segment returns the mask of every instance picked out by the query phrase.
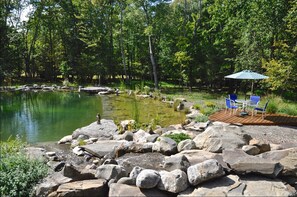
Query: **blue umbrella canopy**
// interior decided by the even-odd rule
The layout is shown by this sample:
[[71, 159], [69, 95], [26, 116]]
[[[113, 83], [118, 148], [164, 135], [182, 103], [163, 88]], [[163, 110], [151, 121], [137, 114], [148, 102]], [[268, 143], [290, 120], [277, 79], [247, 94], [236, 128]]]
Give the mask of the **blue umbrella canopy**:
[[250, 79], [254, 80], [261, 79], [265, 79], [269, 77], [252, 71], [250, 70], [243, 70], [243, 71], [229, 75], [225, 76], [225, 78], [240, 79]]
[[[240, 72], [239, 72], [229, 75], [225, 76], [225, 78], [238, 79], [246, 79], [251, 80], [266, 79], [270, 77], [251, 71], [252, 70], [244, 70]], [[253, 80], [252, 83], [251, 91], [253, 94]]]

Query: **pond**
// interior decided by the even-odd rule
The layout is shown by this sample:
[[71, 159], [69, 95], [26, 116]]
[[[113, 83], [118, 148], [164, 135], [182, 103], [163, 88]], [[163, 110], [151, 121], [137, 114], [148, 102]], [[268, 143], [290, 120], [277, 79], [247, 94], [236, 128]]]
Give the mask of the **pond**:
[[102, 118], [107, 119], [112, 119], [116, 122], [127, 119], [135, 119], [139, 124], [149, 123], [153, 120], [162, 126], [167, 126], [171, 124], [176, 124], [180, 123], [184, 120], [185, 116], [183, 112], [176, 112], [165, 104], [159, 101], [152, 99], [139, 99], [134, 96], [122, 95], [118, 96], [112, 95], [107, 96], [89, 95], [84, 93], [54, 92], [10, 92], [8, 93], [0, 93], [0, 134], [1, 140], [7, 140], [9, 137], [20, 136], [30, 143], [50, 141], [56, 141], [66, 135], [72, 134], [75, 129], [88, 125], [96, 120], [96, 114], [100, 113]]

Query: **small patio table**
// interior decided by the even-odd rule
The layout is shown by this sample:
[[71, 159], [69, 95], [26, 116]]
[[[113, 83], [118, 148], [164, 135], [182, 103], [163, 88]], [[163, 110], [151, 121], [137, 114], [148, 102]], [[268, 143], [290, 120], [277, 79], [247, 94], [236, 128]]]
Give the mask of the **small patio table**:
[[237, 103], [242, 104], [242, 111], [240, 112], [240, 116], [244, 116], [248, 115], [248, 111], [247, 113], [246, 108], [250, 101], [248, 100], [236, 100]]

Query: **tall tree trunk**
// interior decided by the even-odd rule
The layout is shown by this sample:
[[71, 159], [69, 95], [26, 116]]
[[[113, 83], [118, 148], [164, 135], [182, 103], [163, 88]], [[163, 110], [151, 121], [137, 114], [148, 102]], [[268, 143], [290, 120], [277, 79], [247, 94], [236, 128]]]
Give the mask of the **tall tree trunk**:
[[152, 40], [150, 35], [148, 36], [149, 42], [149, 52], [152, 65], [153, 69], [153, 73], [154, 81], [155, 89], [158, 89], [158, 84], [157, 71], [157, 67], [155, 62], [154, 53], [153, 55]]
[[[149, 53], [151, 62], [153, 69], [153, 74], [155, 89], [158, 89], [159, 88], [158, 85], [157, 71], [157, 67], [155, 61], [155, 59], [153, 51], [153, 45], [151, 37], [151, 35], [148, 35], [149, 47]], [[150, 16], [149, 15], [147, 6], [148, 6], [147, 4], [143, 3], [142, 7], [145, 13], [147, 22], [147, 25], [150, 26], [151, 24]]]
[[120, 15], [120, 46], [121, 50], [122, 62], [124, 67], [125, 81], [128, 79], [129, 80], [127, 73], [126, 63], [126, 59], [125, 54], [123, 42], [123, 2], [120, 2], [120, 10], [121, 8]]

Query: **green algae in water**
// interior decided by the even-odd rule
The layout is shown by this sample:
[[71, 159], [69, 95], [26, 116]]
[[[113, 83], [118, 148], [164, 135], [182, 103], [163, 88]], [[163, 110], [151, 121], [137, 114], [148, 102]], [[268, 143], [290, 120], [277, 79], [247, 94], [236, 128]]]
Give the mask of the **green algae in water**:
[[184, 119], [186, 115], [182, 112], [174, 112], [173, 108], [169, 108], [165, 103], [152, 99], [141, 99], [133, 96], [123, 95], [118, 96], [112, 95], [106, 96], [90, 95], [82, 93], [52, 92], [13, 92], [9, 93], [0, 93], [0, 140], [6, 140], [11, 136], [21, 135], [27, 141], [31, 143], [36, 142], [55, 141], [60, 139], [66, 135], [70, 135], [75, 129], [86, 126], [95, 121], [96, 121], [96, 114], [100, 113], [102, 118], [115, 120], [117, 122], [128, 119], [135, 119], [140, 125], [152, 122], [153, 119], [157, 125], [165, 126], [181, 123]]
[[114, 96], [103, 99], [103, 102], [107, 104], [103, 106], [103, 114], [108, 117], [109, 117], [117, 122], [128, 119], [134, 119], [137, 123], [142, 124], [146, 124], [150, 123], [154, 121], [159, 125], [163, 127], [168, 126], [172, 124], [177, 124], [183, 122], [185, 118], [185, 114], [182, 112], [174, 112], [173, 108], [169, 107], [165, 103], [149, 98], [141, 98], [133, 96], [123, 95], [119, 96]]

